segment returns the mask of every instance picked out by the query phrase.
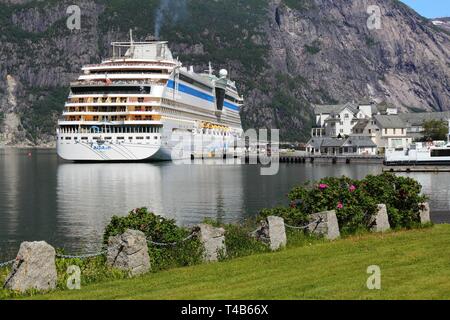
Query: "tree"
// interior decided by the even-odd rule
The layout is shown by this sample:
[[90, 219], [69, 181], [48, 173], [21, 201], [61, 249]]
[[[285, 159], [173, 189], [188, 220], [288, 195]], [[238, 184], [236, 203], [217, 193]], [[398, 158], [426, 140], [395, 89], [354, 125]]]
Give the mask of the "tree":
[[436, 120], [429, 120], [424, 123], [423, 128], [423, 133], [425, 141], [431, 140], [436, 141], [443, 140], [447, 140], [448, 130], [448, 124], [446, 121]]

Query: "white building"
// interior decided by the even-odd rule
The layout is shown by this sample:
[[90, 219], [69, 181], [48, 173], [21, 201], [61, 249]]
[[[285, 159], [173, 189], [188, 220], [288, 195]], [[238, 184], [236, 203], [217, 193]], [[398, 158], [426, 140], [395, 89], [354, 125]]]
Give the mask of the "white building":
[[407, 148], [413, 139], [408, 135], [408, 129], [409, 125], [400, 118], [396, 107], [385, 103], [378, 106], [372, 103], [361, 103], [357, 105], [352, 103], [348, 103], [341, 105], [318, 105], [314, 106], [316, 121], [316, 125], [312, 130], [312, 139], [307, 143], [307, 148], [310, 153], [332, 155], [343, 154], [372, 155], [380, 153], [389, 148], [399, 149], [400, 148]]

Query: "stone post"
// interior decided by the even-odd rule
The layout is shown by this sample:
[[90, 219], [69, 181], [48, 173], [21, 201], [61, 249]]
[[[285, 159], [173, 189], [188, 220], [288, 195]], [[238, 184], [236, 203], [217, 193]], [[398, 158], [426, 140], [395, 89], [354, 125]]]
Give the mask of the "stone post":
[[273, 216], [269, 216], [267, 219], [261, 222], [261, 225], [254, 235], [258, 240], [262, 242], [269, 243], [271, 251], [275, 251], [283, 247], [285, 247], [287, 243], [287, 239], [285, 229], [284, 219], [280, 217]]
[[218, 261], [219, 254], [226, 254], [225, 235], [225, 230], [222, 228], [216, 228], [210, 225], [206, 224], [201, 224], [197, 226], [197, 233], [200, 240], [204, 247], [204, 262], [214, 262]]
[[135, 230], [128, 229], [123, 234], [110, 238], [108, 242], [107, 257], [107, 265], [111, 267], [126, 271], [128, 272], [130, 276], [136, 276], [148, 272], [151, 268], [146, 236], [143, 232]]
[[430, 223], [431, 221], [430, 211], [430, 207], [429, 203], [421, 203], [420, 205], [419, 203], [420, 213], [420, 220], [421, 224], [423, 224]]
[[372, 216], [370, 222], [371, 231], [374, 232], [384, 232], [390, 229], [390, 225], [386, 206], [385, 204], [379, 204], [378, 207], [376, 215]]
[[310, 220], [312, 222], [317, 221], [317, 223], [314, 223], [309, 226], [308, 227], [309, 232], [316, 234], [325, 236], [326, 239], [330, 240], [334, 240], [340, 237], [340, 233], [338, 221], [335, 210], [331, 211], [327, 211], [319, 213], [312, 214]]
[[51, 290], [56, 288], [57, 278], [57, 274], [55, 260], [56, 253], [54, 248], [45, 242], [23, 242], [21, 245], [15, 262], [10, 273], [6, 279], [4, 287], [11, 290], [22, 292], [22, 293], [32, 289], [43, 291]]

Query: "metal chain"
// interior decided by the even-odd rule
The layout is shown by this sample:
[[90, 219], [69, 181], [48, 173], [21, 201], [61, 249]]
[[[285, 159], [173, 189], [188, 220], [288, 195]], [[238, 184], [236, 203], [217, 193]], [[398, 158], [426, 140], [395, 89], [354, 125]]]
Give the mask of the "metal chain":
[[321, 224], [319, 223], [323, 222], [323, 218], [320, 218], [312, 222], [305, 226], [300, 227], [292, 226], [288, 224], [285, 223], [285, 226], [289, 228], [298, 230], [302, 230], [306, 229], [315, 224]]
[[81, 255], [68, 255], [56, 254], [56, 257], [63, 259], [84, 259], [96, 257], [101, 256], [107, 253], [108, 251], [109, 250], [104, 250], [102, 251], [97, 253], [93, 253]]
[[152, 244], [156, 246], [167, 247], [172, 246], [176, 246], [179, 244], [187, 241], [194, 237], [197, 234], [194, 232], [188, 236], [180, 241], [179, 242], [165, 243], [156, 242], [149, 239], [147, 239], [148, 243]]
[[17, 260], [15, 259], [13, 260], [8, 261], [1, 263], [0, 264], [0, 268], [2, 268], [12, 264]]

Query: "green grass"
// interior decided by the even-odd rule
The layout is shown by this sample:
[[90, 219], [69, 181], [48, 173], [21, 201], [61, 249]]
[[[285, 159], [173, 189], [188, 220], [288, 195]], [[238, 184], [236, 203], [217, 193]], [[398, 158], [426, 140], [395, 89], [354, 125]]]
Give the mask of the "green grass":
[[[450, 225], [439, 225], [432, 228], [384, 234], [356, 236], [333, 242], [322, 242], [300, 246], [296, 244], [280, 252], [255, 255], [214, 264], [207, 264], [150, 274], [137, 278], [94, 284], [83, 287], [81, 291], [61, 291], [41, 296], [34, 296], [35, 299], [234, 299], [450, 299], [450, 230]], [[379, 265], [382, 273], [382, 289], [373, 291], [367, 289], [366, 284], [368, 276], [366, 270], [369, 265]]]

